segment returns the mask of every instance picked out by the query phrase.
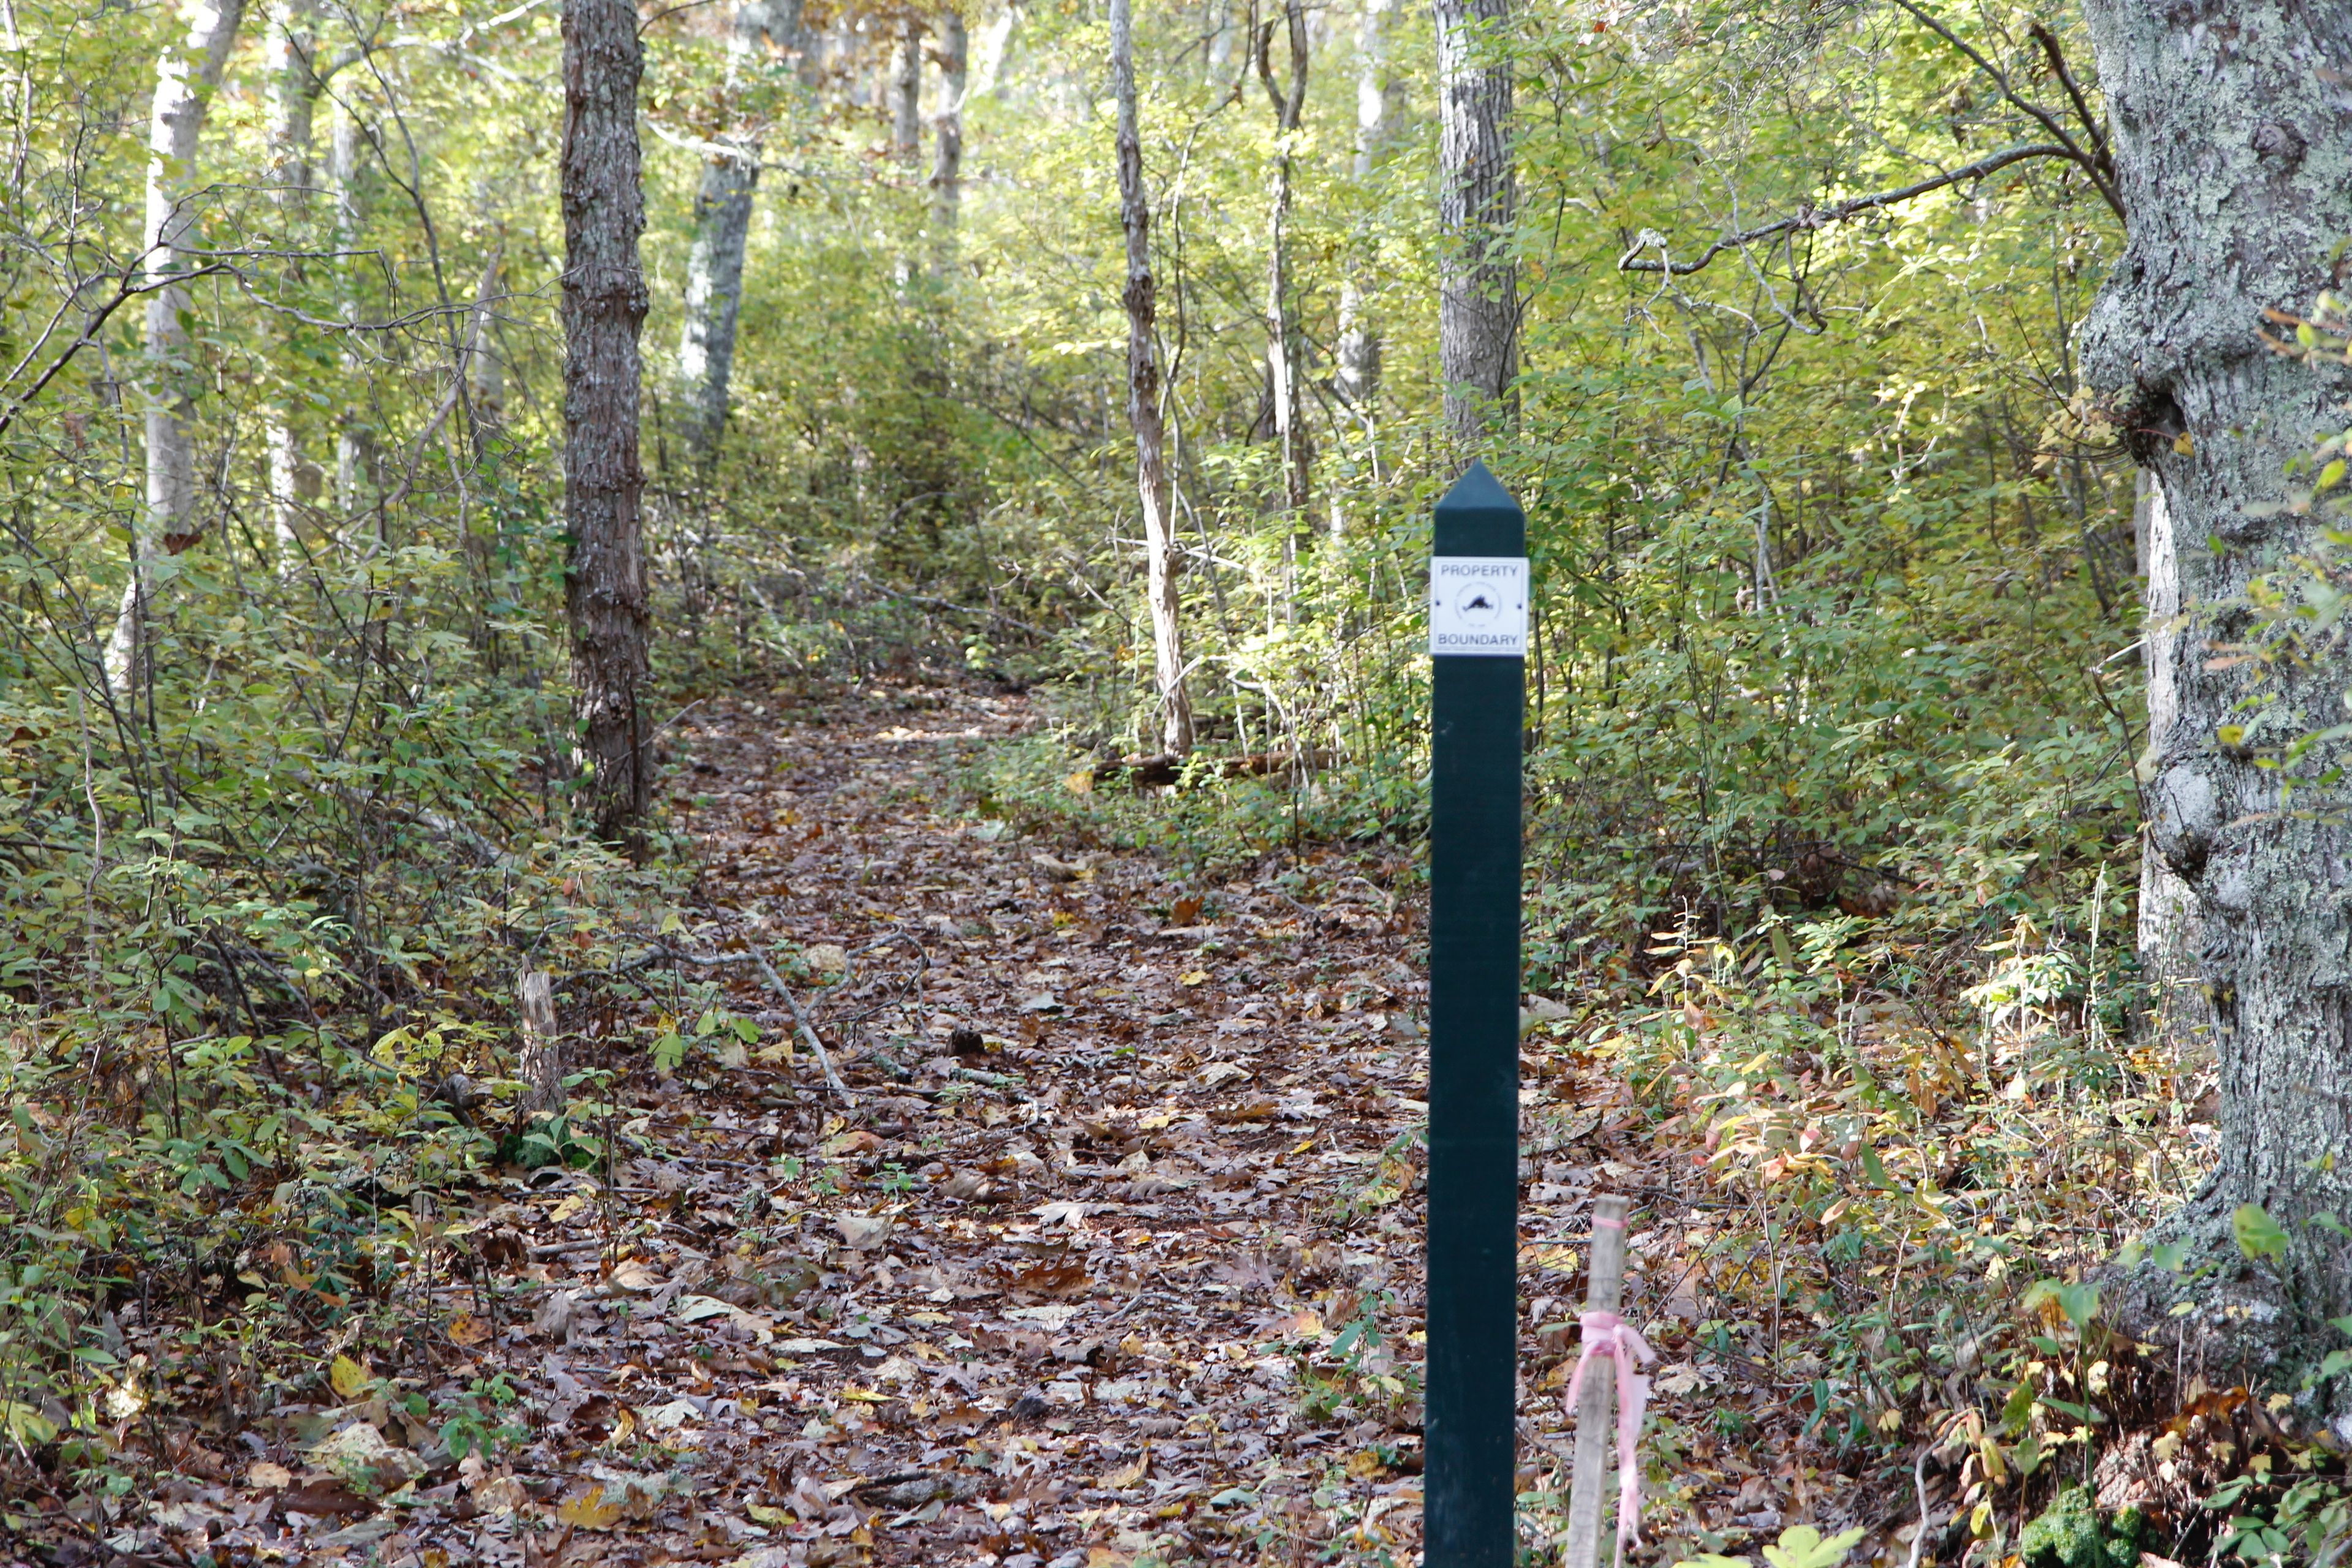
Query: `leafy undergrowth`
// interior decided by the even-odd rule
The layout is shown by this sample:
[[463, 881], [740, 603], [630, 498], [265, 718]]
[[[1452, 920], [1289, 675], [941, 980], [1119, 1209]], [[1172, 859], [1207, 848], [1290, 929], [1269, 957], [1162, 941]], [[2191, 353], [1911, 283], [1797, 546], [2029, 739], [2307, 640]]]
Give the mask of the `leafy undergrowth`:
[[[23, 1034], [10, 1047], [21, 1177], [8, 1279], [5, 1529], [41, 1561], [1135, 1565], [1182, 1562], [1408, 1563], [1419, 1551], [1423, 943], [1410, 853], [1391, 844], [1147, 854], [1135, 801], [1071, 804], [1026, 700], [909, 686], [821, 706], [723, 698], [678, 735], [667, 809], [700, 871], [668, 915], [615, 898], [605, 926], [539, 945], [555, 976], [572, 1079], [561, 1120], [521, 1119], [510, 1020], [455, 1009], [384, 1031], [330, 1101], [281, 1095], [279, 1119], [148, 1203], [79, 1213], [109, 1160], [81, 1055]], [[2200, 1388], [2166, 1356], [2115, 1342], [2082, 1275], [2194, 1179], [2204, 1069], [2099, 1038], [2058, 944], [2021, 928], [1971, 998], [1920, 996], [1921, 960], [1860, 921], [1769, 926], [1748, 943], [1670, 932], [1646, 997], [1530, 999], [1525, 1055], [1523, 1521], [1531, 1561], [1555, 1560], [1569, 1480], [1565, 1408], [1593, 1194], [1635, 1197], [1628, 1310], [1664, 1354], [1645, 1438], [1645, 1559], [1843, 1552], [1905, 1562], [1926, 1499], [1924, 1561], [2097, 1568], [2181, 1541], [2257, 1562], [2304, 1557], [2333, 1497], [2304, 1406]], [[70, 1236], [87, 1284], [59, 1290], [31, 1250]], [[1042, 784], [973, 795], [1008, 740]], [[163, 1151], [170, 1085], [150, 1078], [151, 1133]], [[243, 1089], [266, 1105], [273, 1064], [257, 1057]]]

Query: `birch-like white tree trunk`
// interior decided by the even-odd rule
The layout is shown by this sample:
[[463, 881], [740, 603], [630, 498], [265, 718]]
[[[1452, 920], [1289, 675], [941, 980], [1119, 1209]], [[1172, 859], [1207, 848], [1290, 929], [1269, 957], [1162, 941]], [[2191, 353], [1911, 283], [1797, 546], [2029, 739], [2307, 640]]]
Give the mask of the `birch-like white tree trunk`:
[[184, 29], [167, 43], [158, 58], [149, 131], [142, 247], [146, 295], [142, 384], [146, 479], [143, 514], [131, 534], [131, 571], [101, 665], [110, 687], [121, 699], [128, 694], [138, 656], [159, 552], [184, 548], [195, 530], [193, 381], [180, 360], [188, 346], [181, 321], [189, 302], [184, 288], [173, 279], [189, 269], [181, 248], [194, 222], [200, 135], [210, 98], [218, 88], [242, 14], [244, 0], [186, 0], [179, 14]]
[[[2151, 1022], [2157, 1043], [2176, 1051], [2189, 1045], [2204, 1025], [2202, 988], [2195, 979], [2196, 920], [2194, 893], [2157, 847], [2154, 832], [2144, 832], [2137, 927], [2137, 949], [2143, 976], [2151, 987], [2154, 1002]], [[2144, 586], [2143, 665], [2147, 672], [2146, 702], [2150, 740], [2173, 731], [2179, 721], [2175, 667], [2180, 634], [2177, 551], [2169, 512], [2154, 476], [2143, 468], [2138, 479], [2135, 521]]]
[[[1397, 0], [1365, 0], [1360, 20], [1356, 92], [1356, 141], [1352, 173], [1360, 188], [1370, 188], [1390, 137], [1394, 85], [1389, 61], [1387, 35]], [[1353, 258], [1340, 286], [1335, 387], [1346, 405], [1369, 426], [1381, 373], [1381, 341], [1370, 318], [1360, 272], [1370, 258]]]
[[747, 0], [735, 10], [729, 27], [729, 94], [744, 121], [713, 139], [717, 149], [707, 156], [694, 207], [695, 231], [688, 257], [678, 363], [683, 446], [692, 467], [705, 472], [716, 462], [729, 406], [746, 255], [763, 148], [764, 116], [758, 105], [745, 106], [740, 100], [771, 40], [790, 49], [798, 42], [800, 7], [796, 0]]
[[[2321, 1209], [2352, 1214], [2352, 819], [2322, 791], [2284, 801], [2279, 771], [2256, 765], [2263, 750], [2342, 722], [2347, 679], [2341, 654], [2267, 669], [2222, 656], [2252, 629], [2243, 599], [2255, 576], [2327, 549], [2323, 519], [2287, 508], [2288, 466], [2318, 429], [2340, 430], [2352, 376], [2274, 355], [2259, 341], [2266, 310], [2303, 311], [2330, 285], [2333, 250], [2352, 229], [2352, 100], [2326, 63], [2352, 31], [2352, 0], [2236, 0], [2230, 5], [2085, 0], [2130, 237], [2081, 334], [2083, 371], [2158, 487], [2169, 549], [2151, 550], [2150, 605], [2174, 609], [2176, 626], [2150, 645], [2159, 720], [2143, 765], [2153, 846], [2193, 898], [2199, 929], [2192, 965], [2208, 1004], [2221, 1088], [2218, 1164], [2205, 1190], [2169, 1225], [2207, 1273], [2137, 1269], [2113, 1296], [2126, 1332], [2200, 1342], [2189, 1360], [2213, 1380], [2312, 1361], [2334, 1340], [2324, 1321], [2352, 1304], [2352, 1248], [2301, 1219]], [[2231, 1238], [2232, 1210], [2260, 1204], [2295, 1238], [2285, 1258], [2254, 1267]], [[2260, 692], [2273, 699], [2242, 738], [2241, 700]]]
[[640, 332], [649, 301], [638, 249], [645, 217], [636, 102], [645, 54], [634, 0], [570, 0], [562, 17], [564, 113], [559, 178], [566, 239], [561, 315], [564, 330], [565, 510], [572, 541], [565, 579], [576, 733], [591, 817], [599, 835], [615, 840], [634, 836], [651, 800], [650, 727], [640, 698], [649, 672], [649, 608], [642, 542]]
[[1507, 51], [1510, 0], [1434, 0], [1440, 93], [1439, 209], [1442, 250], [1439, 350], [1446, 426], [1465, 447], [1476, 445], [1495, 423], [1515, 416], [1518, 309], [1517, 267], [1508, 247], [1516, 215], [1516, 188], [1510, 144], [1513, 86]]
[[1192, 718], [1185, 669], [1178, 578], [1181, 570], [1165, 465], [1165, 437], [1156, 348], [1156, 286], [1150, 245], [1150, 211], [1141, 157], [1130, 0], [1110, 0], [1110, 52], [1116, 113], [1115, 150], [1128, 270], [1121, 299], [1129, 322], [1128, 410], [1137, 447], [1137, 484], [1141, 505], [1146, 553], [1148, 605], [1152, 626], [1162, 746], [1169, 753], [1181, 755], [1192, 748]]
[[[313, 164], [316, 102], [324, 85], [316, 68], [316, 0], [277, 0], [269, 13], [266, 53], [270, 86], [270, 110], [268, 132], [274, 202], [283, 225], [281, 238], [301, 234], [317, 174]], [[302, 516], [319, 499], [321, 473], [301, 452], [291, 411], [283, 401], [273, 401], [264, 412], [264, 429], [271, 525], [278, 573], [291, 578], [306, 564], [299, 528]]]
[[1285, 508], [1294, 531], [1286, 542], [1286, 553], [1294, 556], [1298, 545], [1296, 531], [1305, 525], [1311, 499], [1310, 458], [1303, 401], [1304, 335], [1291, 294], [1289, 236], [1297, 136], [1307, 91], [1309, 58], [1305, 14], [1301, 0], [1285, 0], [1284, 21], [1290, 62], [1288, 83], [1278, 83], [1272, 64], [1271, 29], [1259, 37], [1257, 68], [1276, 116], [1276, 142], [1269, 199], [1269, 250], [1265, 315], [1269, 382]]
[[[362, 240], [366, 216], [366, 162], [372, 140], [349, 99], [339, 95], [331, 108], [329, 176], [336, 273], [338, 315], [347, 325], [356, 327], [366, 319], [363, 283], [372, 258], [355, 254]], [[367, 363], [356, 334], [346, 332], [340, 356], [345, 396], [337, 416], [335, 500], [345, 528], [356, 527], [376, 489], [374, 436], [363, 394]]]

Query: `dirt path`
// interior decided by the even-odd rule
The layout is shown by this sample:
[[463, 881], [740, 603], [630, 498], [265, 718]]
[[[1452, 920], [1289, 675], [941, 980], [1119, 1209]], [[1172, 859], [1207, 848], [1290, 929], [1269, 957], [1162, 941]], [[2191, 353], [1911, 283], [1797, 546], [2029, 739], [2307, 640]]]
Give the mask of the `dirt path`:
[[[822, 1081], [782, 999], [751, 963], [713, 966], [761, 1037], [749, 1050], [698, 1048], [640, 1131], [662, 1153], [627, 1164], [613, 1194], [582, 1175], [553, 1179], [509, 1214], [543, 1285], [530, 1355], [563, 1447], [564, 1498], [603, 1480], [595, 1503], [572, 1506], [567, 1559], [746, 1558], [746, 1568], [849, 1562], [1097, 1564], [1321, 1551], [1345, 1537], [1407, 1561], [1418, 1529], [1418, 1412], [1408, 1334], [1419, 1320], [1417, 1153], [1403, 1136], [1422, 1114], [1417, 942], [1390, 891], [1394, 856], [1328, 857], [1289, 876], [1181, 886], [1150, 860], [1051, 842], [949, 812], [950, 777], [971, 748], [1036, 721], [1023, 700], [911, 690], [886, 701], [778, 719], [750, 700], [706, 709], [681, 739], [676, 820], [705, 837], [704, 922], [674, 940], [709, 955], [769, 950], [854, 1098], [846, 1104]], [[618, 1247], [562, 1250], [597, 1233], [616, 1214]]]

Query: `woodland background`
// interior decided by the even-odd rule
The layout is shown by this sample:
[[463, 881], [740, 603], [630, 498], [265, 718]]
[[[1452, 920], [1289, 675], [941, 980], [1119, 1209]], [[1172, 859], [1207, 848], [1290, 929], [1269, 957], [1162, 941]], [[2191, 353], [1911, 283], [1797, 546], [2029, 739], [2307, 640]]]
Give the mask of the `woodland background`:
[[[2040, 135], [1989, 73], [1903, 7], [1532, 0], [1483, 41], [1517, 77], [1518, 410], [1482, 454], [1527, 507], [1538, 599], [1529, 673], [1529, 988], [1563, 1001], [1545, 1037], [1642, 1068], [1674, 1058], [1697, 1155], [1767, 1238], [1806, 1227], [1815, 1268], [1886, 1289], [1885, 1322], [1825, 1337], [1807, 1433], [1853, 1453], [1892, 1452], [1880, 1415], [1958, 1372], [1990, 1459], [2074, 1424], [2010, 1393], [2020, 1379], [2066, 1396], [2088, 1314], [2039, 1299], [2066, 1352], [1985, 1371], [1948, 1323], [2094, 1258], [2195, 1184], [2210, 1066], [2137, 956], [2143, 686], [2133, 465], [2077, 387], [2070, 337], [2121, 240], [2116, 215], [2077, 164], [2035, 160], [1843, 222], [1794, 226], [1684, 276], [1622, 267], [1840, 196], [1895, 186]], [[559, 20], [555, 5], [283, 0], [242, 18], [177, 184], [194, 274], [163, 353], [141, 322], [150, 105], [195, 12], [87, 0], [5, 0], [0, 39], [0, 856], [1, 1083], [0, 1398], [11, 1446], [114, 1474], [95, 1410], [123, 1374], [104, 1333], [107, 1283], [146, 1269], [223, 1290], [249, 1225], [274, 1202], [394, 1247], [394, 1222], [329, 1212], [337, 1173], [396, 1159], [428, 1178], [499, 1153], [443, 1106], [452, 1066], [511, 1096], [515, 975], [531, 964], [627, 991], [697, 847], [657, 813], [633, 854], [599, 843], [579, 817], [563, 644]], [[1088, 5], [859, 11], [808, 0], [795, 15], [701, 3], [644, 12], [645, 521], [661, 723], [746, 682], [824, 694], [923, 672], [1030, 689], [1057, 722], [974, 763], [970, 807], [1153, 851], [1181, 874], [1420, 837], [1427, 667], [1419, 603], [1430, 506], [1462, 455], [1440, 417], [1434, 48], [1427, 14], [1378, 0], [1300, 8], [1297, 47], [1233, 0], [1140, 5], [1134, 43], [1196, 757], [1174, 790], [1130, 789], [1121, 765], [1161, 752], [1133, 471], [1107, 22]], [[2062, 104], [2089, 57], [2069, 15], [1984, 0], [1949, 20], [2023, 96]], [[291, 1343], [372, 1299], [349, 1268], [284, 1321], [218, 1319], [199, 1352], [316, 1377]], [[149, 536], [145, 434], [166, 405], [188, 433], [193, 508], [169, 537]], [[740, 285], [709, 271], [713, 205], [754, 156]], [[704, 1051], [706, 1007], [619, 1012], [627, 1049]], [[1279, 442], [1268, 339], [1291, 336], [1304, 428]], [[110, 654], [135, 556], [149, 575], [136, 658]], [[1937, 1194], [2008, 1189], [2016, 1206], [1955, 1229]], [[730, 389], [709, 403], [711, 323], [734, 311]], [[1305, 79], [1295, 127], [1259, 78]]]

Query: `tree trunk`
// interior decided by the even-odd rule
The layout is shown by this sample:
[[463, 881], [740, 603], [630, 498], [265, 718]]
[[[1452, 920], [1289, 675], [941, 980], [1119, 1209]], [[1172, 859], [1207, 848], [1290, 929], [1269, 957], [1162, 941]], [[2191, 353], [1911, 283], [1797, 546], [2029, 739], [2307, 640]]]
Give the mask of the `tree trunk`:
[[1271, 26], [1258, 39], [1258, 71], [1276, 114], [1276, 145], [1269, 206], [1268, 285], [1265, 315], [1268, 336], [1267, 359], [1285, 506], [1293, 531], [1285, 547], [1293, 563], [1310, 502], [1309, 458], [1303, 405], [1304, 335], [1292, 302], [1288, 267], [1288, 228], [1293, 198], [1295, 147], [1307, 85], [1308, 48], [1302, 0], [1286, 0], [1283, 10], [1292, 73], [1287, 87], [1277, 85], [1271, 63]]
[[954, 261], [961, 195], [962, 108], [968, 82], [968, 34], [961, 13], [949, 10], [940, 16], [938, 58], [940, 72], [940, 102], [933, 120], [934, 158], [931, 183], [931, 221], [935, 266], [942, 271]]
[[[2352, 228], [2352, 106], [2316, 61], [2331, 41], [2352, 36], [2352, 0], [2202, 0], [2160, 7], [2137, 0], [2086, 0], [2130, 240], [2081, 334], [2085, 380], [2112, 402], [2116, 424], [2158, 485], [2171, 549], [2152, 552], [2151, 605], [2179, 606], [2178, 630], [2152, 644], [2151, 687], [2170, 704], [2144, 762], [2153, 845], [2194, 898], [2200, 929], [2195, 967], [2208, 999], [2221, 1080], [2218, 1166], [2205, 1189], [2168, 1226], [2218, 1269], [2194, 1286], [2150, 1268], [2126, 1274], [2118, 1305], [2127, 1332], [2196, 1339], [2211, 1377], [2313, 1358], [2333, 1339], [2321, 1322], [2352, 1302], [2344, 1247], [2294, 1218], [2352, 1206], [2352, 829], [2313, 789], [2282, 811], [2281, 771], [2254, 766], [2257, 752], [2342, 721], [2341, 656], [2268, 669], [2218, 656], [2253, 629], [2242, 598], [2252, 577], [2326, 550], [2322, 520], [2286, 510], [2288, 461], [2307, 452], [2314, 429], [2339, 429], [2347, 377], [2271, 354], [2258, 339], [2265, 310], [2305, 310], [2330, 282], [2330, 248]], [[2263, 1204], [2296, 1238], [2285, 1259], [2254, 1267], [2231, 1240], [2231, 1212]], [[2275, 699], [2241, 746], [2221, 738], [2242, 699], [2261, 689]], [[2186, 1290], [2193, 1310], [2176, 1319], [2168, 1309]]]
[[[694, 207], [695, 233], [688, 257], [678, 366], [683, 412], [682, 437], [689, 464], [706, 473], [716, 461], [728, 409], [746, 251], [762, 149], [759, 115], [753, 114], [746, 124], [714, 139], [729, 152], [711, 153], [705, 164]], [[747, 0], [734, 13], [730, 34], [728, 83], [730, 98], [740, 92], [768, 39], [790, 45], [798, 30], [796, 7]]]
[[[1357, 132], [1353, 173], [1359, 187], [1369, 189], [1389, 138], [1392, 89], [1387, 54], [1386, 31], [1396, 0], [1364, 0], [1359, 36], [1357, 94]], [[1372, 258], [1354, 256], [1341, 285], [1339, 308], [1339, 329], [1335, 384], [1343, 403], [1369, 427], [1381, 373], [1381, 342], [1370, 317], [1365, 291], [1360, 279]]]
[[143, 268], [152, 290], [145, 299], [143, 384], [146, 473], [145, 512], [131, 541], [131, 572], [102, 664], [109, 685], [121, 700], [130, 692], [158, 552], [183, 549], [195, 530], [192, 379], [173, 361], [186, 350], [182, 317], [189, 303], [184, 288], [169, 280], [187, 269], [179, 249], [194, 222], [197, 150], [209, 98], [218, 87], [242, 13], [243, 0], [187, 0], [181, 13], [185, 31], [159, 56], [151, 116], [143, 235]]
[[[268, 132], [273, 195], [283, 226], [281, 239], [303, 232], [315, 171], [312, 164], [316, 103], [324, 84], [315, 71], [315, 0], [278, 0], [271, 13], [266, 49], [272, 93]], [[318, 500], [322, 476], [305, 458], [294, 432], [291, 411], [280, 402], [264, 410], [264, 444], [268, 459], [270, 515], [278, 570], [282, 576], [294, 577], [306, 564], [299, 531], [300, 517]]]
[[[2154, 996], [2149, 1022], [2153, 1043], [2177, 1055], [2204, 1028], [2203, 996], [2194, 974], [2197, 939], [2194, 898], [2186, 883], [2158, 849], [2153, 831], [2143, 831], [2136, 945], [2143, 975]], [[2149, 737], [2169, 734], [2178, 723], [2178, 699], [2173, 681], [2180, 630], [2177, 556], [2170, 518], [2160, 488], [2147, 469], [2139, 472], [2135, 520], [2144, 585], [2144, 661]]]
[[635, 6], [627, 0], [570, 0], [562, 18], [565, 112], [559, 169], [566, 243], [562, 312], [565, 341], [565, 508], [571, 540], [566, 582], [575, 721], [592, 821], [605, 838], [632, 837], [650, 803], [649, 728], [639, 700], [648, 671], [648, 603], [641, 539], [640, 333], [648, 301], [637, 247], [645, 215], [636, 115], [644, 54]]
[[1442, 246], [1439, 344], [1446, 427], [1465, 448], [1478, 443], [1494, 423], [1515, 418], [1518, 302], [1516, 264], [1509, 248], [1517, 208], [1510, 141], [1513, 90], [1511, 68], [1506, 50], [1510, 0], [1435, 0], [1441, 105], [1439, 210]]
[[1149, 608], [1152, 624], [1162, 744], [1171, 755], [1188, 752], [1192, 743], [1192, 718], [1186, 681], [1177, 579], [1181, 564], [1174, 532], [1164, 460], [1165, 445], [1155, 343], [1156, 285], [1151, 267], [1149, 204], [1142, 166], [1134, 68], [1130, 0], [1110, 0], [1110, 49], [1116, 111], [1116, 161], [1126, 245], [1127, 278], [1121, 299], [1129, 320], [1129, 413], [1137, 445], [1137, 476], [1146, 542]]
[[903, 22], [891, 87], [894, 155], [902, 167], [912, 169], [919, 163], [921, 148], [920, 101], [922, 51], [922, 23], [910, 15]]
[[[332, 106], [330, 167], [339, 317], [354, 327], [365, 320], [362, 283], [371, 258], [354, 254], [362, 243], [366, 216], [365, 161], [372, 142], [351, 100], [339, 94]], [[376, 490], [375, 445], [363, 395], [368, 369], [355, 333], [345, 333], [340, 357], [346, 395], [338, 419], [336, 454], [336, 504], [345, 529], [357, 526]]]
[[566, 1066], [550, 974], [528, 964], [518, 976], [517, 993], [522, 1039], [518, 1063], [518, 1075], [524, 1085], [523, 1108], [530, 1114], [552, 1116], [564, 1110]]

